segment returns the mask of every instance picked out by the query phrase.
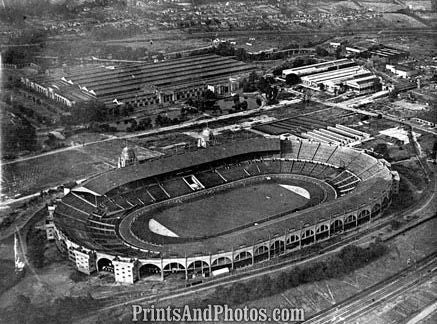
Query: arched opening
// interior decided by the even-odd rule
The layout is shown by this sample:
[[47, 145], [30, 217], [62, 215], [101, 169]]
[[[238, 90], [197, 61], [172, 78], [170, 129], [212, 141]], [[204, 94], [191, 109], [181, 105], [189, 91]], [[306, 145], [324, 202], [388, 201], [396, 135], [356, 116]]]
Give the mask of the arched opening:
[[299, 240], [300, 240], [298, 235], [292, 235], [288, 238], [287, 239], [286, 244], [286, 248], [290, 250], [291, 250], [298, 247], [299, 245]]
[[165, 271], [163, 272], [169, 272], [174, 273], [182, 271], [185, 271], [185, 267], [181, 264], [176, 262], [174, 262], [166, 265], [163, 270]]
[[334, 235], [342, 232], [343, 230], [343, 223], [340, 219], [336, 219], [335, 221], [331, 223], [331, 235]]
[[166, 276], [171, 276], [175, 278], [176, 279], [185, 279], [185, 267], [181, 264], [177, 262], [173, 262], [168, 264], [163, 268], [163, 275]]
[[314, 231], [311, 229], [306, 229], [302, 235], [301, 244], [303, 246], [308, 245], [314, 243]]
[[370, 214], [369, 210], [363, 210], [359, 213], [358, 218], [358, 225], [364, 224], [365, 223], [369, 221], [370, 221]]
[[154, 276], [160, 276], [161, 272], [161, 270], [158, 266], [151, 264], [143, 264], [139, 269], [139, 274], [140, 278], [144, 278]]
[[349, 215], [345, 220], [344, 225], [344, 229], [345, 231], [356, 227], [356, 216], [354, 215]]
[[255, 257], [254, 255], [255, 262], [260, 262], [269, 258], [269, 250], [267, 246], [261, 245], [263, 246], [259, 246], [255, 251]]
[[375, 204], [372, 209], [371, 213], [371, 217], [374, 218], [378, 216], [380, 214], [381, 210], [381, 205], [379, 204]]
[[271, 257], [277, 255], [278, 255], [284, 252], [284, 248], [285, 244], [284, 241], [280, 240], [277, 240], [271, 244], [270, 251]]
[[114, 267], [111, 260], [110, 260], [106, 258], [102, 258], [97, 261], [97, 265], [98, 271], [110, 272], [113, 273], [114, 271]]
[[252, 255], [251, 253], [247, 251], [244, 251], [237, 254], [234, 259], [234, 266], [235, 268], [239, 268], [247, 266], [252, 265]]
[[187, 271], [188, 269], [188, 273], [193, 279], [194, 277], [203, 276], [207, 277], [210, 275], [209, 272], [209, 266], [207, 262], [199, 260], [197, 260], [188, 265]]
[[316, 232], [316, 240], [322, 240], [329, 237], [329, 226], [326, 224], [321, 224], [321, 225], [317, 227]]
[[226, 257], [220, 257], [218, 258], [212, 262], [211, 267], [212, 270], [215, 270], [220, 269], [226, 267], [230, 268], [232, 264], [232, 260], [230, 258]]

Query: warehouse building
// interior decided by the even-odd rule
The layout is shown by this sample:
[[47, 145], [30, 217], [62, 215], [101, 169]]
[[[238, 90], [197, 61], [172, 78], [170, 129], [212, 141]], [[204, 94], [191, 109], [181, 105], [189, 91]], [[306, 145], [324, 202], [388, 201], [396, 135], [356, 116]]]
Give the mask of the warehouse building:
[[[254, 67], [231, 58], [214, 55], [201, 55], [154, 63], [134, 63], [117, 66], [80, 67], [72, 69], [58, 80], [48, 79], [38, 82], [38, 91], [49, 97], [51, 87], [55, 97], [57, 96], [66, 97], [74, 95], [77, 99], [66, 102], [60, 101], [69, 106], [81, 100], [97, 99], [109, 106], [114, 105], [129, 104], [135, 107], [143, 107], [167, 104], [179, 100], [183, 100], [200, 95], [210, 86], [217, 90], [217, 94], [226, 95], [236, 90], [239, 86], [239, 79], [255, 69]], [[22, 82], [32, 88], [35, 80], [23, 79]], [[58, 86], [51, 86], [55, 82]]]
[[392, 48], [384, 47], [381, 48], [373, 50], [370, 52], [372, 59], [376, 59], [380, 60], [385, 63], [387, 63], [396, 62], [409, 56], [408, 52]]
[[386, 69], [395, 74], [399, 77], [404, 78], [409, 78], [414, 76], [418, 74], [418, 71], [408, 66], [402, 65], [397, 65], [387, 64], [386, 67]]
[[337, 60], [319, 63], [296, 68], [288, 69], [283, 70], [282, 77], [285, 79], [288, 75], [293, 74], [297, 76], [302, 77], [308, 75], [340, 69], [348, 67], [355, 66], [356, 65], [354, 61], [347, 59], [341, 59]]
[[359, 66], [353, 66], [332, 71], [331, 71], [309, 75], [302, 77], [302, 84], [308, 87], [318, 90], [324, 90], [333, 93], [337, 92], [342, 86], [361, 94], [375, 91], [375, 89], [380, 83], [380, 79], [373, 74], [368, 70]]

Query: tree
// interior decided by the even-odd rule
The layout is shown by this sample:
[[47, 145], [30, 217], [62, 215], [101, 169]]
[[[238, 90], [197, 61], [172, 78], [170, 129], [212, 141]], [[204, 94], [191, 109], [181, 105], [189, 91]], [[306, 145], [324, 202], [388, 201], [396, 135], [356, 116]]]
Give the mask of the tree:
[[150, 117], [147, 117], [143, 119], [138, 123], [137, 129], [140, 130], [146, 130], [151, 128], [152, 126], [152, 121]]
[[44, 233], [40, 231], [33, 231], [29, 236], [28, 256], [32, 263], [36, 268], [40, 268], [43, 267], [44, 263], [44, 259], [45, 241]]
[[261, 77], [258, 81], [257, 88], [258, 86], [259, 91], [261, 91], [263, 93], [267, 93], [270, 87], [269, 83], [267, 81], [264, 77]]
[[374, 151], [374, 152], [383, 156], [385, 160], [389, 158], [389, 154], [388, 147], [386, 143], [379, 143], [375, 146]]
[[295, 85], [301, 82], [300, 77], [293, 73], [286, 75], [286, 81], [287, 85]]
[[213, 100], [217, 99], [217, 97], [215, 93], [209, 89], [208, 89], [203, 92], [203, 98], [207, 100]]
[[315, 53], [319, 56], [328, 56], [329, 54], [329, 52], [325, 49], [319, 46], [316, 46], [315, 49]]
[[258, 80], [258, 76], [256, 72], [254, 71], [253, 71], [249, 74], [248, 78], [248, 82], [252, 84], [253, 84]]
[[338, 46], [335, 51], [335, 55], [337, 59], [339, 59], [343, 57], [343, 51], [341, 46]]
[[246, 50], [242, 48], [238, 48], [235, 52], [235, 57], [236, 55], [237, 60], [243, 61], [247, 60], [247, 54]]

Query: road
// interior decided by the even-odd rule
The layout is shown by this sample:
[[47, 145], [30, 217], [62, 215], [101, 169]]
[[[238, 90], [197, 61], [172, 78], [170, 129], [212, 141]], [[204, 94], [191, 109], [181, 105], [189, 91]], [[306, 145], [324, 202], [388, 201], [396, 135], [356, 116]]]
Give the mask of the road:
[[63, 152], [86, 146], [97, 144], [114, 140], [127, 139], [145, 136], [161, 134], [166, 132], [178, 130], [190, 127], [200, 126], [206, 124], [229, 119], [239, 117], [245, 117], [267, 110], [275, 109], [286, 105], [300, 102], [300, 99], [294, 99], [286, 102], [280, 105], [266, 106], [263, 104], [259, 107], [251, 110], [238, 112], [231, 114], [199, 120], [191, 121], [176, 125], [168, 126], [150, 130], [139, 132], [118, 137], [112, 137], [95, 141], [88, 142], [80, 145], [71, 146], [36, 155], [19, 158], [11, 161], [1, 162], [1, 165], [7, 165], [39, 158], [40, 157], [52, 155]]
[[384, 304], [432, 278], [437, 273], [437, 251], [418, 261], [408, 268], [365, 290], [347, 301], [336, 305], [328, 310], [318, 314], [304, 322], [310, 324], [314, 324], [355, 323], [357, 319], [370, 312], [380, 305]]

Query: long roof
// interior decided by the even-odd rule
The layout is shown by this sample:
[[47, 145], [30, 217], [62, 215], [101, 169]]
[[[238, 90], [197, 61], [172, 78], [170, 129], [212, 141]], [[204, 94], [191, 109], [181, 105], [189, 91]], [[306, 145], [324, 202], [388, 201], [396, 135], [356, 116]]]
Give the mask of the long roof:
[[347, 59], [338, 59], [340, 60], [336, 60], [319, 63], [304, 66], [295, 68], [287, 69], [283, 70], [283, 74], [287, 75], [290, 74], [295, 74], [299, 76], [311, 74], [323, 71], [325, 71], [331, 68], [337, 68], [348, 65], [354, 64], [355, 63], [351, 60]]
[[146, 84], [160, 87], [169, 85], [180, 84], [197, 80], [208, 80], [212, 78], [222, 77], [252, 71], [254, 67], [231, 58], [214, 55], [207, 55], [205, 56], [193, 57], [152, 64], [143, 64], [127, 65], [115, 68], [112, 70], [102, 68], [101, 71], [94, 71], [88, 75], [86, 72], [70, 75], [65, 78], [71, 80], [76, 84], [87, 89], [88, 91], [93, 90], [99, 96], [122, 94], [126, 92], [141, 90]]

